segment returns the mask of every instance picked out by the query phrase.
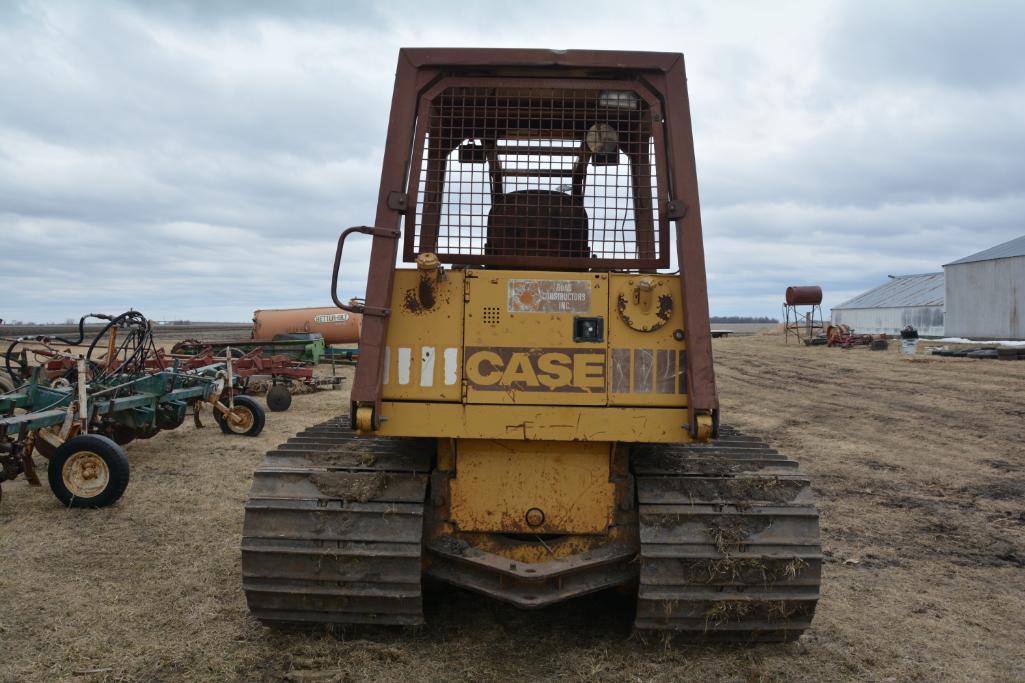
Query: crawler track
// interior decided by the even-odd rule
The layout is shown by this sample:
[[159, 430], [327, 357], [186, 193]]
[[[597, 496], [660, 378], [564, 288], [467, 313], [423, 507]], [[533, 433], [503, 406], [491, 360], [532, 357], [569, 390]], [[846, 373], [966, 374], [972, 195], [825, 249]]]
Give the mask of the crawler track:
[[737, 641], [783, 641], [796, 639], [810, 624], [819, 595], [821, 556], [817, 511], [807, 477], [799, 471], [798, 466], [759, 440], [724, 428], [722, 438], [705, 445], [634, 445], [631, 462], [636, 477], [640, 519], [640, 581], [636, 622], [637, 629], [674, 630], [699, 639]]
[[[757, 439], [725, 429], [722, 438], [707, 445], [633, 445], [630, 462], [636, 479], [640, 522], [639, 585], [636, 627], [643, 630], [673, 630], [700, 639], [742, 641], [795, 640], [810, 624], [819, 594], [821, 559], [817, 514], [809, 483], [796, 464]], [[348, 418], [340, 418], [307, 429], [269, 453], [256, 474], [245, 514], [242, 549], [243, 584], [252, 614], [269, 624], [335, 623], [412, 625], [422, 623], [421, 562], [425, 499], [434, 446], [432, 440], [360, 438], [348, 426]]]
[[423, 623], [421, 589], [421, 550], [424, 502], [434, 442], [410, 439], [360, 438], [348, 427], [348, 416], [310, 427], [269, 453], [256, 473], [246, 509], [242, 543], [242, 580], [250, 609], [261, 621], [271, 624], [331, 623], [412, 625]]

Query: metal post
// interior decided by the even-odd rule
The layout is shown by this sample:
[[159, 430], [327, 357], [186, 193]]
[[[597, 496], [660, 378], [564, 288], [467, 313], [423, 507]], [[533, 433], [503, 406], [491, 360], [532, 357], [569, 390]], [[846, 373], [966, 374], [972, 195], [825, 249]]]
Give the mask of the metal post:
[[88, 433], [88, 420], [89, 416], [88, 397], [88, 384], [86, 360], [83, 355], [79, 355], [77, 361], [79, 410], [81, 425], [80, 430], [82, 434]]
[[233, 372], [231, 351], [231, 347], [227, 346], [225, 349], [226, 358], [227, 386], [229, 397], [229, 408], [233, 410], [234, 408], [233, 393]]
[[118, 327], [114, 326], [110, 330], [110, 335], [108, 343], [107, 357], [105, 365], [106, 369], [110, 370], [114, 361], [116, 347], [117, 331]]

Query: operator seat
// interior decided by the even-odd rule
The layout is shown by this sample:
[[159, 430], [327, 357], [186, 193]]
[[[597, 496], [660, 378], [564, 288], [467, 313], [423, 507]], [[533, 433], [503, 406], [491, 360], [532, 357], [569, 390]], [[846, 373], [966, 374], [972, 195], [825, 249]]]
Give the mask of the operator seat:
[[563, 192], [546, 190], [524, 190], [495, 195], [488, 216], [485, 255], [490, 256], [555, 257], [589, 258], [588, 233], [588, 216], [584, 208], [582, 199]]

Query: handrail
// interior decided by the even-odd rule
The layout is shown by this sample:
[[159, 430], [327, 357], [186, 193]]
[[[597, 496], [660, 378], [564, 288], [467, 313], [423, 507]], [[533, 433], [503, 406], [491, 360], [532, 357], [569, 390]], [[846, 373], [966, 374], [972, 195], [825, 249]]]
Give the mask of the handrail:
[[337, 286], [344, 242], [350, 234], [356, 232], [373, 236], [397, 239], [400, 234], [398, 230], [365, 226], [354, 226], [343, 231], [338, 239], [332, 273], [331, 296], [334, 303], [338, 308], [351, 313], [366, 314], [373, 312], [367, 310], [365, 304], [351, 305], [342, 303], [338, 296]]

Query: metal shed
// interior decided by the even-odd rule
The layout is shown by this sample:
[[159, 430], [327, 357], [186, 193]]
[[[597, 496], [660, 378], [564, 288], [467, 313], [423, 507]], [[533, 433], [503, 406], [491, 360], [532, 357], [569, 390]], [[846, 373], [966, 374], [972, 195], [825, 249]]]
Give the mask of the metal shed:
[[975, 339], [1025, 339], [1025, 235], [944, 265], [946, 280], [945, 294], [947, 303], [946, 335]]
[[849, 300], [831, 309], [831, 320], [834, 325], [845, 324], [858, 333], [873, 334], [884, 333], [894, 335], [909, 324], [916, 328], [921, 336], [944, 336], [944, 272], [891, 276], [889, 281]]

